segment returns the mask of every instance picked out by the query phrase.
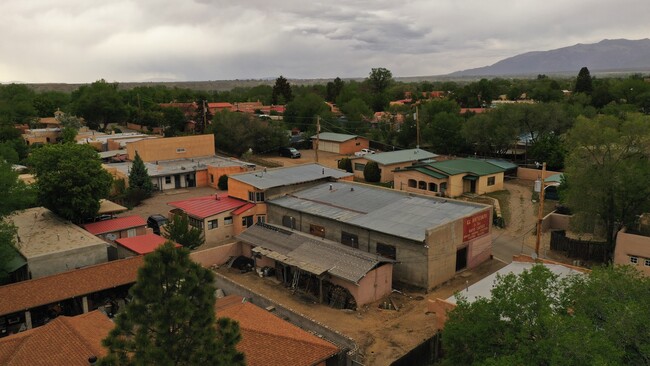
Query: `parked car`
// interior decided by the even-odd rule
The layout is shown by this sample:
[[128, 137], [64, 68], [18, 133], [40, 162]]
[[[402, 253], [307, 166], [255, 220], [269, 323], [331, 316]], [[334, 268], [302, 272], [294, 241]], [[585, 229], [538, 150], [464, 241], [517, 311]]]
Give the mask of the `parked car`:
[[161, 235], [161, 227], [163, 227], [168, 221], [168, 219], [162, 215], [158, 214], [154, 214], [154, 215], [149, 216], [147, 222], [147, 226], [152, 229], [154, 234], [159, 235]]
[[280, 156], [292, 158], [300, 158], [301, 156], [300, 152], [294, 148], [292, 147], [280, 147], [279, 152]]
[[355, 152], [355, 156], [360, 157], [364, 156], [368, 154], [375, 154], [375, 151], [370, 149], [365, 148], [357, 152]]

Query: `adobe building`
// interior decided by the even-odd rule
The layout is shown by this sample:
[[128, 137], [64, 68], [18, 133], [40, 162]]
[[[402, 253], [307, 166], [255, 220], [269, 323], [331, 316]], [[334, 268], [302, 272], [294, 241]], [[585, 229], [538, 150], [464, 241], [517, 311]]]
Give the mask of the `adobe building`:
[[132, 215], [112, 219], [95, 222], [83, 225], [84, 229], [92, 234], [101, 238], [110, 243], [114, 243], [116, 239], [144, 235], [147, 233], [146, 220], [137, 215]]
[[323, 183], [266, 201], [269, 223], [331, 240], [369, 253], [378, 254], [395, 260], [393, 282], [430, 290], [450, 279], [459, 271], [473, 268], [490, 258], [492, 249], [491, 226], [492, 206], [435, 197], [428, 197], [374, 186], [343, 181]]
[[215, 151], [214, 134], [205, 134], [203, 135], [198, 135], [175, 137], [147, 139], [131, 142], [126, 145], [128, 160], [133, 161], [136, 151], [144, 162], [151, 162], [180, 159], [188, 159], [200, 157], [215, 156]]
[[454, 159], [442, 161], [415, 164], [394, 170], [394, 189], [423, 194], [451, 197], [458, 197], [465, 193], [482, 194], [503, 190], [504, 176], [505, 169], [490, 162], [476, 159]]
[[[364, 137], [356, 135], [344, 134], [328, 132], [323, 132], [318, 135], [312, 136], [313, 149], [321, 151], [330, 152], [338, 154], [351, 155], [365, 148], [369, 148], [369, 140]], [[318, 147], [316, 145], [318, 139]]]
[[640, 225], [635, 231], [629, 228], [625, 228], [618, 232], [616, 238], [616, 244], [614, 252], [614, 264], [621, 265], [632, 265], [646, 276], [650, 276], [650, 215], [644, 213], [639, 219]]
[[377, 163], [381, 173], [380, 182], [389, 182], [394, 180], [393, 171], [397, 169], [406, 167], [419, 162], [430, 162], [439, 155], [417, 148], [419, 149], [412, 149], [402, 150], [372, 154], [368, 154], [361, 157], [352, 158], [352, 165], [354, 177], [360, 179], [364, 180], [364, 171], [366, 164], [370, 161]]
[[261, 272], [272, 270], [277, 280], [294, 291], [299, 290], [314, 297], [321, 303], [327, 303], [339, 308], [355, 309], [386, 297], [392, 293], [392, 272], [394, 260], [374, 253], [370, 253], [319, 237], [269, 224], [257, 223], [236, 237], [242, 244], [242, 254], [254, 260], [254, 268]]
[[36, 207], [17, 212], [8, 217], [9, 221], [13, 223], [17, 228], [16, 248], [22, 255], [26, 259], [30, 277], [34, 279], [78, 268], [101, 263], [108, 261], [108, 243], [77, 226], [60, 218], [45, 207]]

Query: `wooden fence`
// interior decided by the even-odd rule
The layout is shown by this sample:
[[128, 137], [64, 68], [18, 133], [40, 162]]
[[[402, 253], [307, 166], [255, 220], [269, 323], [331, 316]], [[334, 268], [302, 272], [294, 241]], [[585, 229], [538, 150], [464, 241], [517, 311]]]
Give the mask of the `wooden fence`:
[[606, 242], [582, 241], [566, 237], [566, 231], [553, 231], [551, 234], [551, 241], [550, 245], [552, 250], [565, 252], [568, 257], [589, 261], [604, 263], [608, 260], [609, 256]]

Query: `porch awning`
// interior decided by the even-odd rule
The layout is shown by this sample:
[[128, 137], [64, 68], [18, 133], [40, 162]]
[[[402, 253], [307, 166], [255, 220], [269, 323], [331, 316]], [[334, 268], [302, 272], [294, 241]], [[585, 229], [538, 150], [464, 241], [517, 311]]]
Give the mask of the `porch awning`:
[[252, 252], [261, 254], [266, 257], [270, 258], [288, 265], [296, 267], [300, 269], [311, 273], [315, 275], [319, 276], [328, 271], [329, 268], [321, 267], [314, 263], [309, 263], [293, 259], [287, 256], [262, 247], [252, 247]]
[[475, 181], [479, 178], [476, 176], [471, 175], [467, 175], [463, 177], [463, 180], [474, 181]]

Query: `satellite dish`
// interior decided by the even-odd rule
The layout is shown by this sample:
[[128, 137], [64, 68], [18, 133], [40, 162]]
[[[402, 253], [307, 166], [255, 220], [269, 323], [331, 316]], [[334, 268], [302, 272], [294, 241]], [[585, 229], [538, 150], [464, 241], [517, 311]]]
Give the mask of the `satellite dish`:
[[105, 236], [107, 240], [114, 241], [117, 239], [117, 235], [113, 233], [108, 233], [110, 234], [106, 234]]

